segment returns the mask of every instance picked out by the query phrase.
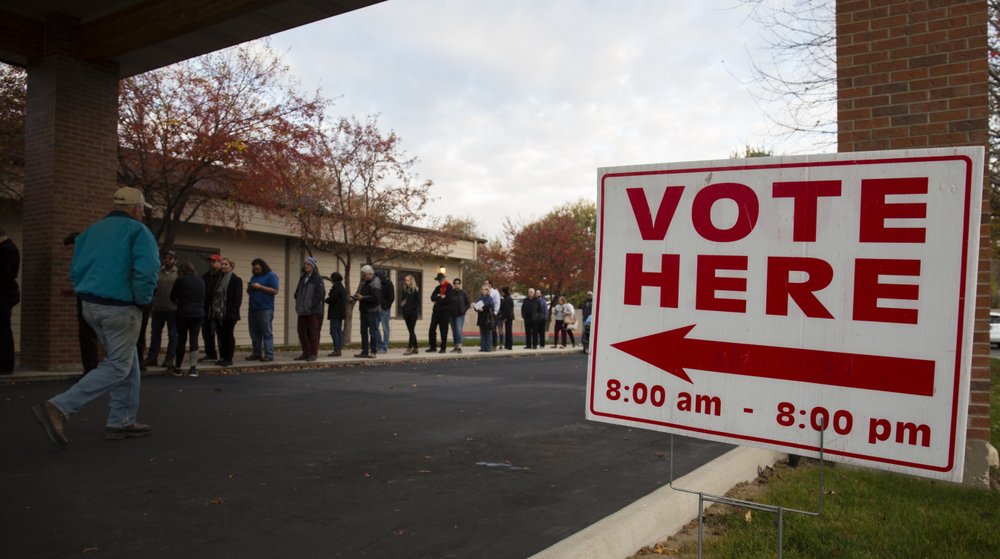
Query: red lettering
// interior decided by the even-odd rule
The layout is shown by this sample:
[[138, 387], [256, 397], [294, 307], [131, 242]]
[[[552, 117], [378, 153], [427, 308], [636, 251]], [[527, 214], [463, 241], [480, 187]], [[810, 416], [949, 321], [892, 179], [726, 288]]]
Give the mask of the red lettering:
[[661, 270], [657, 272], [647, 272], [643, 270], [643, 254], [627, 253], [626, 257], [625, 270], [624, 305], [642, 305], [642, 287], [655, 287], [660, 289], [659, 303], [661, 307], [675, 308], [678, 306], [679, 254], [661, 254]]
[[919, 286], [915, 284], [889, 284], [879, 283], [879, 277], [885, 275], [920, 277], [920, 260], [856, 259], [855, 264], [854, 301], [853, 320], [891, 323], [914, 324], [918, 323], [918, 313], [916, 309], [881, 307], [877, 304], [879, 299], [888, 299], [918, 301], [919, 296]]
[[654, 222], [643, 188], [630, 188], [626, 190], [642, 239], [661, 241], [665, 238], [667, 231], [678, 206], [684, 187], [680, 186], [671, 186], [666, 188], [656, 214]]
[[890, 219], [925, 219], [927, 211], [926, 203], [899, 203], [891, 204], [886, 201], [888, 195], [921, 194], [927, 195], [928, 189], [928, 177], [915, 177], [911, 178], [890, 178], [862, 180], [861, 191], [860, 225], [860, 242], [907, 243], [925, 243], [926, 228], [909, 227], [889, 228], [884, 223]]
[[793, 198], [793, 242], [815, 242], [817, 231], [818, 199], [820, 196], [827, 197], [841, 196], [841, 182], [834, 180], [824, 181], [805, 181], [777, 182], [773, 184], [772, 195], [776, 198]]
[[[767, 271], [766, 302], [766, 315], [788, 316], [788, 299], [792, 298], [807, 317], [818, 318], [833, 318], [833, 316], [813, 293], [825, 288], [831, 283], [833, 276], [832, 265], [821, 259], [801, 257], [769, 257]], [[804, 272], [808, 276], [805, 281], [798, 283], [789, 282], [789, 276], [792, 271]]]
[[[720, 183], [707, 186], [698, 192], [694, 200], [692, 210], [692, 221], [697, 232], [706, 240], [717, 242], [731, 242], [743, 239], [754, 229], [759, 213], [759, 202], [753, 190], [745, 185], [737, 183]], [[728, 229], [718, 229], [711, 220], [711, 210], [715, 203], [722, 199], [730, 199], [735, 202], [738, 210], [738, 216], [736, 222]]]
[[746, 301], [741, 299], [720, 298], [716, 296], [716, 291], [734, 291], [745, 292], [747, 287], [747, 279], [743, 277], [719, 277], [716, 272], [720, 270], [732, 270], [747, 271], [748, 258], [744, 256], [714, 255], [699, 255], [697, 269], [696, 309], [714, 311], [745, 313], [746, 309]]

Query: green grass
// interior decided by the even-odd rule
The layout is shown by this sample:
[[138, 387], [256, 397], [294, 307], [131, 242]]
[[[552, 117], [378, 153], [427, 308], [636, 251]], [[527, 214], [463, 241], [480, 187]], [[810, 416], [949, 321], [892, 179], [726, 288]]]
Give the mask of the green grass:
[[[872, 470], [828, 465], [826, 469], [824, 507], [821, 515], [815, 517], [786, 513], [783, 534], [783, 557], [788, 559], [823, 558], [993, 558], [1000, 555], [1000, 493], [951, 483]], [[707, 543], [705, 557], [719, 558], [776, 557], [777, 537], [774, 514], [755, 511], [749, 524], [745, 518], [745, 509], [724, 517], [724, 536]], [[780, 476], [773, 478], [769, 492], [758, 500], [771, 504], [816, 511], [819, 488], [819, 465], [814, 461], [805, 461], [798, 469], [783, 469]]]
[[[787, 559], [842, 558], [1000, 558], [1000, 492], [887, 472], [827, 464], [825, 472], [824, 510], [816, 517], [785, 513], [783, 556]], [[754, 511], [750, 523], [746, 519], [746, 510], [742, 509], [721, 518], [721, 537], [706, 540], [704, 557], [711, 558], [777, 557], [777, 533], [774, 514]], [[820, 465], [811, 459], [795, 469], [782, 468], [772, 479], [768, 491], [754, 501], [806, 510], [817, 510]], [[1000, 359], [991, 361], [992, 378], [991, 401], [991, 443], [1000, 449]]]

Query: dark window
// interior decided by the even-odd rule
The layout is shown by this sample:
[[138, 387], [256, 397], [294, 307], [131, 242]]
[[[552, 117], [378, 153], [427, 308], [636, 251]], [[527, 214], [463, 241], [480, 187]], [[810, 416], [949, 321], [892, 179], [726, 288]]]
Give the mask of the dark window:
[[209, 268], [208, 259], [211, 255], [220, 253], [219, 249], [215, 248], [208, 248], [184, 246], [176, 246], [174, 249], [177, 255], [177, 264], [179, 265], [186, 261], [191, 263], [195, 270], [196, 274], [200, 276], [207, 272]]

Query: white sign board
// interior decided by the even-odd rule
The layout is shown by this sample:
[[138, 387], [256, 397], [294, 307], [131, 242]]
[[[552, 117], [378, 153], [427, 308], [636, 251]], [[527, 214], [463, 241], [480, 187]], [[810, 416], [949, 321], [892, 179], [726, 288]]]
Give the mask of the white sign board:
[[598, 172], [598, 254], [587, 408], [588, 419], [812, 456], [819, 455], [821, 431], [827, 459], [956, 481], [962, 478], [975, 305], [984, 153], [980, 146], [602, 168]]

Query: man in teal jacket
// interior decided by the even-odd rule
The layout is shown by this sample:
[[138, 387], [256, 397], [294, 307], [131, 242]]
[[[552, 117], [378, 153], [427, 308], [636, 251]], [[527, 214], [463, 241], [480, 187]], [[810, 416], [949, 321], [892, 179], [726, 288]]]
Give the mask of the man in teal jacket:
[[107, 355], [98, 366], [65, 392], [32, 407], [32, 412], [53, 444], [61, 448], [66, 448], [65, 421], [86, 404], [110, 390], [110, 410], [105, 429], [105, 437], [111, 440], [148, 435], [151, 427], [137, 422], [140, 385], [139, 359], [136, 347], [141, 321], [141, 307], [150, 302], [157, 284], [157, 273], [160, 266], [156, 241], [149, 229], [140, 220], [147, 205], [141, 190], [122, 186], [114, 195], [114, 209], [76, 238], [70, 276], [75, 291], [82, 301], [83, 315], [105, 347]]

